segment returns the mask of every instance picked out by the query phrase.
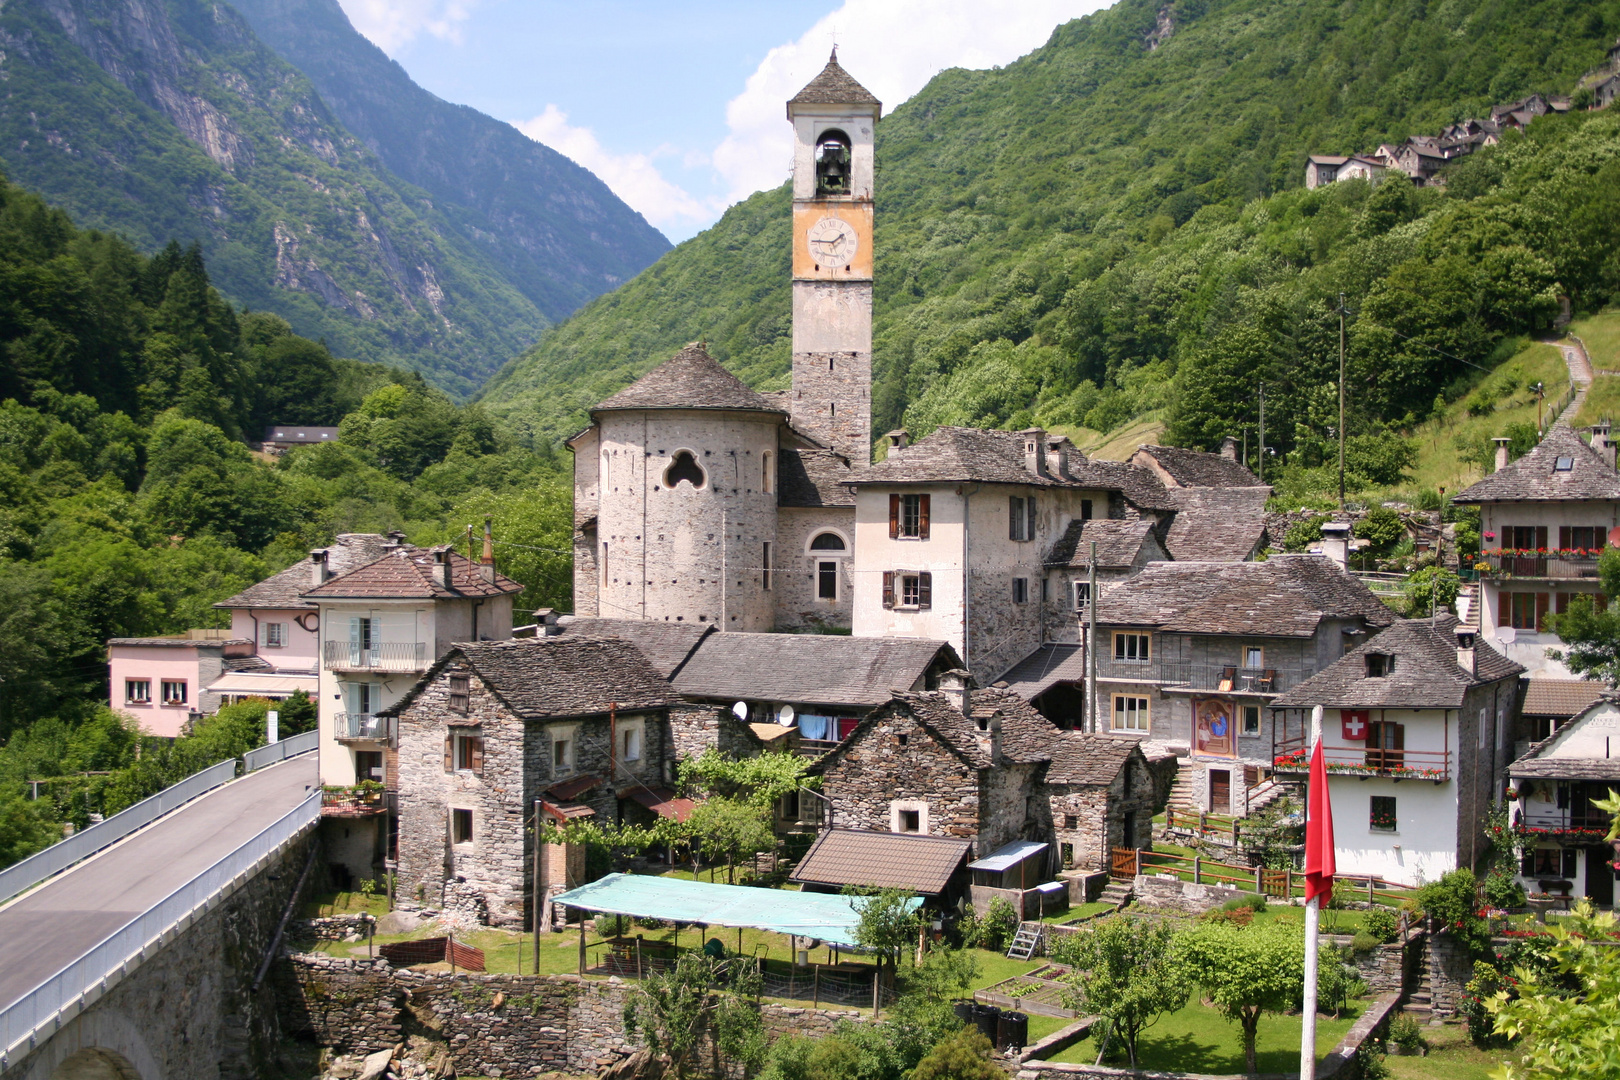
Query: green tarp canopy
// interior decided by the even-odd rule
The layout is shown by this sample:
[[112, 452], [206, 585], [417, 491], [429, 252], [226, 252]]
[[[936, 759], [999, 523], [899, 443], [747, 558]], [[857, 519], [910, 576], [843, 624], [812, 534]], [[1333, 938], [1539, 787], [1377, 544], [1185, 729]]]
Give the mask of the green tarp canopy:
[[[843, 947], [857, 947], [855, 933], [860, 917], [852, 902], [857, 898], [839, 894], [799, 892], [729, 885], [672, 878], [615, 873], [552, 898], [552, 902], [588, 911], [686, 923], [753, 928], [781, 934], [817, 939]], [[920, 897], [908, 901], [913, 911], [923, 903]]]

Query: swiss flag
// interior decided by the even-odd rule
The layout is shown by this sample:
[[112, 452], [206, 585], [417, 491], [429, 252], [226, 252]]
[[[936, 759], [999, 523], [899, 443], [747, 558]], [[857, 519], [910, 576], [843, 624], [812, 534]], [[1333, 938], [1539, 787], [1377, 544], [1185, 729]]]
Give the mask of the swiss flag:
[[1341, 710], [1342, 738], [1347, 741], [1356, 742], [1365, 741], [1368, 736], [1369, 728], [1369, 712], [1364, 710], [1360, 711]]
[[1319, 739], [1314, 747], [1310, 762], [1307, 809], [1304, 873], [1306, 878], [1305, 895], [1307, 902], [1312, 898], [1331, 894], [1336, 867], [1330, 798], [1322, 744]]

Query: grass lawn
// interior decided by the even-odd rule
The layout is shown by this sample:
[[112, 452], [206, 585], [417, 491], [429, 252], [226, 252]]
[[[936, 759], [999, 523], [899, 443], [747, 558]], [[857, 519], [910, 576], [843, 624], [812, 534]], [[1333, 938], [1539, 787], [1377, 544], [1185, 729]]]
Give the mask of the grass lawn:
[[1424, 1027], [1423, 1033], [1431, 1048], [1425, 1057], [1388, 1055], [1386, 1062], [1394, 1080], [1490, 1080], [1493, 1071], [1514, 1055], [1508, 1050], [1482, 1051], [1471, 1044], [1465, 1025], [1447, 1025], [1439, 1028]]
[[[1196, 992], [1183, 1009], [1160, 1018], [1154, 1025], [1143, 1032], [1138, 1043], [1139, 1063], [1142, 1068], [1211, 1073], [1243, 1073], [1245, 1069], [1241, 1027], [1223, 1019], [1219, 1013], [1198, 1003]], [[1297, 1071], [1300, 1051], [1301, 1017], [1267, 1014], [1260, 1020], [1257, 1038], [1257, 1065], [1261, 1072]], [[1338, 1019], [1319, 1015], [1317, 1025], [1317, 1050], [1319, 1060], [1343, 1038], [1367, 1002], [1357, 1002]], [[1053, 1057], [1053, 1062], [1093, 1063], [1099, 1051], [1095, 1041], [1089, 1037]]]
[[1613, 420], [1620, 416], [1620, 377], [1597, 375], [1586, 397], [1571, 426], [1589, 426], [1605, 418]]
[[1620, 308], [1611, 308], [1588, 318], [1575, 321], [1569, 327], [1570, 331], [1584, 342], [1594, 369], [1620, 370]]
[[1071, 905], [1068, 910], [1044, 917], [1042, 921], [1051, 924], [1064, 924], [1114, 909], [1112, 904], [1097, 902], [1089, 902], [1084, 904]]
[[365, 913], [380, 917], [388, 912], [387, 895], [377, 894], [369, 898], [359, 891], [329, 893], [318, 896], [305, 904], [301, 916], [306, 919]]

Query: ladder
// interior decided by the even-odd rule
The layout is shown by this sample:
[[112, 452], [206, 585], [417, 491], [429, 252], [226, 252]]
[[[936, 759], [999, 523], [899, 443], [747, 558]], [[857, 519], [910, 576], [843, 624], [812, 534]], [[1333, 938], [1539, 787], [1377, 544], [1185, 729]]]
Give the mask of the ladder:
[[1007, 958], [1026, 961], [1031, 959], [1040, 941], [1044, 925], [1039, 922], [1022, 922], [1005, 954]]

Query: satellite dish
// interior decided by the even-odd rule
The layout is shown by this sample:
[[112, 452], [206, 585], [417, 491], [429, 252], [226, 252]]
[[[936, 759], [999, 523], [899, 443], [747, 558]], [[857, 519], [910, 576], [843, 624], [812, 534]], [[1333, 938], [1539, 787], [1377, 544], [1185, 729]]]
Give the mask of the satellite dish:
[[796, 717], [795, 711], [791, 705], [783, 705], [778, 714], [778, 722], [780, 726], [786, 727], [790, 727], [794, 725]]
[[733, 714], [740, 720], [744, 721], [748, 720], [749, 710], [747, 703], [743, 701], [738, 701], [732, 707]]

